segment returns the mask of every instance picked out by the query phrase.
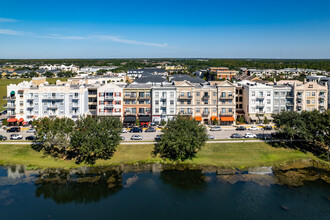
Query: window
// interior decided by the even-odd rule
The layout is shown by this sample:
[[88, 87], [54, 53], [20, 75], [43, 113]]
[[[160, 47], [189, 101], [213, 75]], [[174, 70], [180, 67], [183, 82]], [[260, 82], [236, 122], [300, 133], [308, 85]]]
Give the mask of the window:
[[279, 100], [277, 99], [275, 99], [274, 102], [274, 104], [278, 105], [279, 104]]
[[184, 92], [180, 92], [180, 97], [183, 97], [184, 96]]
[[115, 101], [116, 106], [117, 105], [120, 105], [120, 101], [116, 100], [118, 101]]
[[144, 114], [145, 113], [145, 109], [143, 108], [139, 108], [139, 112], [140, 114]]
[[275, 92], [274, 95], [275, 96], [279, 96], [279, 92]]
[[226, 113], [226, 109], [225, 108], [221, 108], [221, 113], [224, 114]]
[[166, 92], [162, 92], [162, 97], [165, 98], [167, 97], [167, 93]]
[[155, 100], [155, 105], [159, 105], [159, 100]]
[[312, 96], [316, 96], [316, 93], [314, 92], [312, 92]]
[[145, 93], [143, 92], [139, 92], [139, 97], [143, 97], [141, 98], [145, 97]]
[[228, 104], [232, 104], [232, 100], [228, 100]]
[[184, 113], [184, 108], [180, 108], [180, 112], [183, 113]]
[[212, 112], [217, 112], [217, 109], [216, 108], [212, 108]]
[[155, 108], [155, 113], [159, 113], [159, 108]]
[[262, 97], [263, 97], [263, 92], [259, 92], [259, 96]]
[[174, 105], [174, 100], [170, 100], [170, 105]]
[[221, 95], [221, 97], [226, 97], [226, 93], [224, 92], [222, 92]]
[[274, 110], [275, 113], [279, 112], [279, 108], [277, 107], [275, 107]]
[[283, 99], [280, 101], [281, 105], [284, 105], [286, 101]]
[[173, 98], [174, 96], [174, 92], [170, 92], [170, 97]]
[[146, 99], [148, 100], [145, 100], [145, 104], [150, 104], [150, 99]]
[[187, 95], [189, 97], [191, 97], [191, 92], [188, 92]]
[[132, 100], [131, 103], [132, 104], [136, 104], [136, 100]]
[[180, 104], [183, 105], [184, 105], [184, 101], [180, 101]]
[[121, 96], [120, 92], [116, 92], [115, 95], [116, 97], [120, 97]]
[[200, 105], [198, 104], [200, 104], [200, 100], [196, 100], [196, 104]]
[[204, 113], [208, 114], [206, 113], [208, 113], [208, 108], [204, 108]]
[[228, 112], [232, 113], [234, 111], [232, 110], [234, 109], [230, 108], [229, 107]]
[[252, 92], [251, 95], [254, 96], [255, 96], [255, 92]]
[[216, 96], [216, 92], [213, 92], [213, 96], [215, 97]]
[[144, 104], [144, 100], [139, 100], [139, 104]]
[[239, 97], [239, 101], [242, 102], [242, 97]]
[[170, 108], [170, 113], [173, 114], [174, 114], [174, 108]]
[[226, 101], [222, 100], [221, 103], [223, 105], [227, 104], [226, 103]]
[[270, 112], [271, 111], [270, 107], [265, 108], [267, 109], [267, 112]]
[[200, 112], [200, 108], [196, 108], [196, 112], [200, 113], [198, 112]]
[[215, 100], [213, 100], [213, 105], [216, 105], [217, 101]]
[[187, 103], [187, 105], [191, 105], [191, 100], [188, 100]]
[[131, 112], [135, 114], [136, 114], [136, 108], [131, 108]]
[[253, 99], [251, 100], [253, 105], [254, 103], [255, 105], [255, 101], [257, 100]]
[[309, 92], [307, 92], [307, 96], [310, 96], [312, 94]]
[[229, 97], [233, 96], [233, 94], [234, 93], [230, 92], [228, 94]]
[[208, 100], [204, 100], [204, 104], [207, 105], [208, 104]]
[[307, 104], [310, 104], [310, 100], [307, 100]]
[[252, 109], [252, 112], [255, 112], [256, 108], [255, 110], [255, 107], [250, 108]]
[[315, 100], [313, 98], [312, 103], [313, 104], [315, 104]]
[[286, 93], [285, 92], [281, 92], [281, 96], [285, 96]]
[[271, 96], [271, 92], [269, 91], [267, 91], [267, 96]]
[[271, 100], [269, 99], [267, 99], [267, 104], [271, 104]]
[[[125, 99], [125, 104], [130, 104], [130, 101], [126, 100]], [[103, 103], [104, 105], [104, 100]], [[102, 104], [102, 101], [101, 102]]]
[[159, 97], [159, 92], [155, 92], [155, 97]]
[[191, 108], [187, 108], [187, 112], [189, 113], [193, 112], [191, 110]]
[[200, 92], [196, 92], [196, 96], [199, 97], [200, 96]]

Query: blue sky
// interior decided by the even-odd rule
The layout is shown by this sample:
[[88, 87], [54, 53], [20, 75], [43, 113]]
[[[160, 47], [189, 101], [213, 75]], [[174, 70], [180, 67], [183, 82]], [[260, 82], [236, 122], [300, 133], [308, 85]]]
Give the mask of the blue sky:
[[267, 0], [217, 0], [191, 1], [181, 0], [153, 1], [149, 0], [131, 1], [96, 0], [92, 1], [48, 0], [0, 0], [0, 58], [142, 58], [146, 57], [211, 58], [330, 58], [330, 0], [279, 0], [275, 1]]

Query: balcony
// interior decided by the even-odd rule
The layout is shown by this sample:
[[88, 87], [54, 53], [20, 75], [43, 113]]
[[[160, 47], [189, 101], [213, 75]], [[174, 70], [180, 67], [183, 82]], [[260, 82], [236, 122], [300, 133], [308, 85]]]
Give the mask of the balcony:
[[135, 115], [137, 114], [130, 111], [126, 111], [125, 110], [124, 115]]
[[79, 96], [75, 96], [71, 99], [76, 100], [80, 99], [79, 98]]
[[287, 101], [286, 106], [294, 106], [294, 104], [290, 102], [288, 102]]
[[10, 111], [6, 113], [8, 114], [6, 115], [11, 116], [15, 116], [16, 114], [17, 113], [12, 111], [11, 113]]
[[184, 100], [188, 99], [192, 99], [192, 95], [179, 95], [178, 99], [183, 99]]
[[126, 95], [125, 94], [124, 99], [135, 99], [138, 97], [135, 95]]
[[16, 105], [14, 104], [5, 104], [4, 103], [3, 108], [11, 109], [15, 109]]
[[16, 100], [16, 96], [12, 96], [6, 97], [8, 96], [3, 96], [3, 100]]
[[319, 102], [320, 107], [321, 106], [325, 106], [325, 102]]
[[58, 109], [58, 106], [56, 105], [50, 105], [46, 107], [49, 109]]
[[202, 112], [202, 116], [204, 117], [208, 117], [210, 113], [208, 112]]
[[264, 100], [264, 97], [262, 96], [257, 96], [256, 99], [259, 100]]
[[202, 98], [202, 100], [207, 100], [211, 97], [208, 95], [204, 95]]
[[264, 103], [257, 103], [256, 106], [258, 108], [263, 108], [264, 107]]
[[113, 104], [105, 104], [105, 108], [113, 108]]
[[46, 100], [64, 100], [64, 96], [52, 96], [48, 97], [44, 97], [41, 99]]
[[166, 100], [168, 98], [165, 96], [161, 96], [160, 99], [162, 100]]
[[30, 109], [35, 107], [32, 105], [27, 105], [27, 109]]
[[325, 95], [320, 95], [319, 98], [320, 100], [324, 100], [325, 99]]
[[139, 96], [138, 99], [150, 99], [152, 97], [148, 96]]
[[297, 103], [297, 106], [302, 106], [303, 104], [304, 103], [301, 102]]
[[75, 109], [79, 108], [79, 105], [74, 105], [71, 107]]
[[235, 97], [231, 95], [232, 96], [226, 95], [228, 96], [221, 96], [219, 102], [221, 100], [228, 99], [232, 99]]
[[114, 98], [114, 96], [104, 96], [104, 99], [107, 100], [113, 100]]
[[187, 116], [192, 115], [192, 112], [180, 112], [180, 116], [181, 115]]

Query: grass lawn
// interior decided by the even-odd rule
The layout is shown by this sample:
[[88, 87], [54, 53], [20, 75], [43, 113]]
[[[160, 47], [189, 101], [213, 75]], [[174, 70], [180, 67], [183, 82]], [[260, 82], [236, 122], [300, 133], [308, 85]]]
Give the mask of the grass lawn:
[[[7, 85], [11, 84], [15, 84], [19, 83], [23, 81], [29, 81], [32, 79], [0, 79], [0, 109], [1, 111], [4, 110], [3, 105], [7, 103], [5, 102], [7, 101], [3, 100], [3, 96], [6, 96], [7, 94]], [[58, 80], [65, 81], [69, 78], [47, 78], [47, 81], [51, 84], [56, 84], [54, 83]]]
[[[187, 161], [186, 163], [201, 165], [213, 165], [227, 167], [234, 167], [238, 168], [259, 166], [266, 165], [273, 165], [297, 159], [310, 158], [317, 159], [313, 155], [303, 153], [299, 151], [280, 148], [274, 148], [263, 142], [258, 143], [222, 143], [208, 144], [198, 153], [196, 158], [191, 161]], [[50, 157], [45, 157], [40, 153], [33, 151], [29, 145], [19, 145], [9, 144], [7, 145], [0, 145], [0, 161], [4, 164], [22, 164], [34, 167], [44, 167], [73, 168], [78, 166], [72, 161], [56, 160]], [[161, 158], [156, 158], [152, 156], [153, 144], [139, 145], [127, 145], [123, 144], [118, 147], [117, 151], [112, 159], [106, 161], [102, 160], [98, 160], [96, 165], [107, 165], [125, 163], [150, 162], [162, 162]], [[84, 164], [79, 166], [85, 166]]]

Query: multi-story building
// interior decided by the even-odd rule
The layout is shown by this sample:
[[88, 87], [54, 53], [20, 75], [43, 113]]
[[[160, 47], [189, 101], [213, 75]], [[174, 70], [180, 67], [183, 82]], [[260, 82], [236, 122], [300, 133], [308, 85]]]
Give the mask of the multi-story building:
[[310, 111], [314, 110], [323, 111], [327, 109], [328, 103], [327, 104], [328, 98], [327, 85], [321, 85], [315, 82], [305, 82], [301, 84], [296, 84], [295, 82], [293, 86], [294, 94], [294, 110], [300, 112], [304, 110], [306, 111]]
[[173, 118], [176, 114], [176, 101], [177, 103], [176, 87], [170, 83], [164, 83], [158, 84], [152, 86], [152, 121], [157, 124], [159, 124], [162, 120], [167, 121], [173, 119]]
[[293, 111], [294, 104], [293, 93], [293, 89], [292, 85], [287, 84], [287, 85], [284, 84], [280, 85], [276, 85], [276, 83], [273, 87], [273, 113], [278, 113], [284, 111]]
[[321, 84], [322, 85], [327, 85], [328, 93], [328, 102], [327, 100], [328, 104], [328, 109], [330, 109], [330, 77], [314, 75], [310, 76], [308, 76], [306, 77], [307, 81], [315, 81]]
[[236, 83], [234, 84], [236, 89], [235, 92], [236, 109], [236, 118], [239, 119], [241, 117], [245, 118], [244, 117], [245, 113], [243, 107], [243, 88], [241, 84], [239, 85]]
[[195, 85], [195, 89], [194, 98], [193, 104], [195, 104], [193, 115], [197, 121], [201, 121], [205, 124], [211, 124], [216, 119], [217, 122], [219, 122], [217, 103], [218, 95], [216, 86], [212, 85], [203, 84]]
[[225, 67], [210, 67], [209, 70], [211, 72], [213, 72], [217, 74], [217, 79], [231, 79], [237, 75], [238, 71], [229, 70], [229, 68]]
[[243, 88], [243, 109], [245, 113], [245, 120], [249, 123], [262, 123], [266, 116], [269, 121], [273, 121], [271, 115], [273, 112], [273, 86], [266, 84], [254, 83], [246, 81], [242, 81], [239, 85], [241, 84]]
[[122, 121], [123, 103], [123, 89], [124, 85], [118, 85], [110, 83], [98, 87], [97, 92], [97, 115], [100, 116], [114, 116], [120, 118]]
[[148, 125], [151, 121], [151, 92], [152, 84], [148, 83], [138, 83], [134, 84], [132, 83], [123, 89], [124, 96], [123, 97], [124, 121], [124, 125], [134, 125], [138, 118], [141, 125]]

